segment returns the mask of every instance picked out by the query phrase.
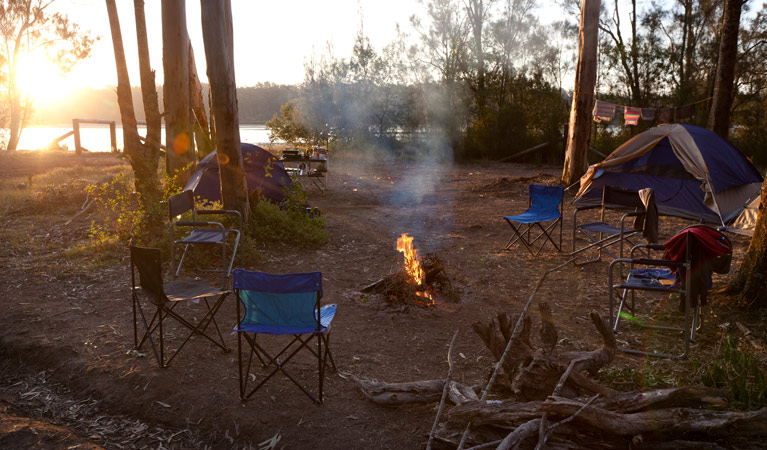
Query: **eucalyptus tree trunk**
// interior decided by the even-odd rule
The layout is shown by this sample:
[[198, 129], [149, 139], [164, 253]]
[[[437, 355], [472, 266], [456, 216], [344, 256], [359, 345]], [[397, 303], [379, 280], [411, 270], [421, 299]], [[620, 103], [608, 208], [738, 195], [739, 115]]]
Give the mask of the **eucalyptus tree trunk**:
[[761, 188], [759, 208], [753, 236], [746, 254], [735, 279], [729, 287], [729, 291], [740, 301], [750, 307], [767, 308], [767, 215], [765, 211], [767, 207], [767, 177]]
[[239, 210], [246, 221], [249, 215], [248, 193], [241, 152], [235, 78], [234, 73], [232, 17], [230, 0], [201, 0], [202, 24], [204, 44], [212, 103], [211, 115], [216, 125], [216, 145], [223, 202], [225, 208]]
[[726, 139], [729, 133], [730, 111], [733, 99], [733, 85], [737, 55], [739, 23], [742, 7], [746, 0], [726, 0], [724, 8], [724, 14], [721, 33], [721, 37], [714, 90], [713, 102], [708, 121], [708, 128]]
[[141, 85], [143, 102], [147, 126], [146, 140], [144, 146], [144, 157], [156, 176], [157, 166], [160, 158], [162, 121], [159, 109], [159, 104], [155, 79], [155, 73], [152, 69], [150, 60], [144, 6], [144, 0], [134, 0], [134, 6]]
[[582, 0], [579, 38], [578, 57], [575, 80], [575, 85], [568, 129], [568, 136], [562, 180], [568, 185], [577, 182], [587, 169], [587, 154], [592, 116], [593, 98], [596, 75], [598, 27], [600, 0]]
[[190, 41], [189, 50], [189, 75], [190, 103], [194, 134], [196, 143], [200, 158], [201, 158], [213, 151], [215, 147], [211, 139], [207, 115], [205, 108], [205, 103], [202, 94], [202, 86], [197, 72], [193, 48]]
[[117, 14], [117, 7], [114, 0], [106, 0], [107, 10], [109, 17], [109, 24], [112, 34], [112, 45], [115, 55], [115, 65], [117, 69], [117, 103], [120, 108], [120, 120], [122, 120], [124, 149], [129, 158], [135, 179], [136, 192], [139, 197], [139, 201], [147, 205], [151, 202], [159, 201], [159, 184], [157, 178], [157, 166], [158, 156], [147, 147], [141, 144], [136, 123], [136, 114], [133, 108], [133, 97], [130, 86], [130, 79], [128, 75], [128, 66], [125, 62], [125, 51], [123, 47], [122, 34], [120, 30], [120, 20]]
[[164, 104], [166, 132], [166, 168], [169, 174], [178, 174], [181, 186], [186, 183], [194, 170], [195, 156], [190, 100], [189, 75], [189, 41], [186, 23], [185, 0], [161, 0], [162, 18], [163, 61], [164, 77]]

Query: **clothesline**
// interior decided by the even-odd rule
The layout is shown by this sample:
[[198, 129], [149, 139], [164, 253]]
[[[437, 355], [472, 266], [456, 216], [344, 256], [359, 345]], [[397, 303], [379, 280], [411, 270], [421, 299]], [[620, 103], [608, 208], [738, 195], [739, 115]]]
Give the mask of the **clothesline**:
[[637, 125], [640, 118], [647, 121], [651, 121], [656, 119], [656, 110], [658, 123], [673, 123], [676, 115], [676, 122], [685, 122], [691, 119], [695, 113], [695, 105], [709, 100], [713, 97], [711, 97], [688, 104], [672, 108], [668, 107], [653, 108], [647, 107], [637, 107], [625, 105], [615, 104], [594, 98], [593, 120], [598, 123], [603, 122], [609, 122], [613, 120], [617, 108], [623, 108], [625, 125]]
[[[661, 109], [665, 107], [634, 107], [629, 105], [613, 104], [617, 107], [622, 108], [628, 107], [632, 108], [651, 109]], [[713, 97], [709, 97], [702, 99], [686, 105], [684, 106], [691, 105], [697, 105], [695, 104], [706, 102], [713, 99]], [[595, 97], [594, 98], [595, 101], [600, 101], [604, 103], [608, 103], [612, 104], [612, 103], [600, 100]]]

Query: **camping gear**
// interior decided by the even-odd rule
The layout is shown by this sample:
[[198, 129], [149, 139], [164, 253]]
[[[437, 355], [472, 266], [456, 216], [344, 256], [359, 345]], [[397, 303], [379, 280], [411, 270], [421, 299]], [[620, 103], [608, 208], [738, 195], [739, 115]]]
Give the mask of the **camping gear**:
[[[241, 147], [243, 162], [249, 192], [252, 197], [257, 194], [275, 204], [283, 202], [286, 196], [286, 191], [290, 190], [292, 183], [290, 177], [283, 167], [281, 162], [266, 150], [260, 147], [251, 144], [243, 143]], [[197, 165], [197, 169], [183, 189], [194, 191], [194, 197], [214, 202], [221, 202], [220, 183], [216, 150], [201, 160]]]
[[[704, 225], [695, 225], [683, 229], [662, 245], [656, 244], [639, 245], [632, 249], [631, 258], [617, 259], [610, 264], [608, 272], [609, 310], [610, 323], [614, 323], [613, 330], [617, 334], [620, 322], [623, 318], [635, 326], [662, 331], [680, 332], [684, 342], [684, 350], [677, 354], [634, 349], [629, 347], [617, 349], [627, 353], [677, 359], [686, 357], [701, 325], [700, 312], [705, 303], [707, 292], [711, 287], [711, 272], [726, 273], [729, 269], [732, 252], [732, 245], [723, 234]], [[637, 306], [637, 293], [642, 291], [660, 293], [668, 300], [670, 293], [678, 293], [680, 302], [679, 310], [684, 312], [684, 322], [677, 326], [657, 323], [655, 319], [640, 316]], [[614, 267], [624, 263], [630, 264], [630, 270], [625, 280], [613, 285]], [[665, 250], [662, 259], [654, 259], [647, 257], [636, 258], [633, 252], [642, 250]], [[654, 303], [649, 308], [655, 316], [666, 316], [658, 313], [658, 305]], [[628, 343], [629, 339], [623, 338], [623, 342]], [[616, 309], [615, 304], [616, 298], [619, 300]], [[623, 291], [616, 296], [616, 291]]]
[[749, 236], [753, 236], [754, 231], [758, 214], [758, 209], [761, 203], [760, 196], [757, 196], [745, 206], [743, 210], [736, 218], [731, 225], [725, 228], [725, 230], [734, 233]]
[[603, 185], [611, 185], [637, 190], [651, 186], [655, 191], [659, 214], [674, 216], [713, 223], [727, 224], [740, 213], [745, 203], [758, 194], [763, 178], [749, 160], [727, 141], [709, 130], [686, 124], [671, 124], [651, 128], [629, 140], [619, 147], [600, 163], [590, 166], [585, 175], [581, 177], [579, 190], [573, 203], [577, 207], [600, 205]]
[[[171, 272], [174, 278], [179, 275], [184, 261], [190, 248], [195, 251], [197, 245], [210, 247], [215, 246], [220, 247], [221, 255], [220, 265], [212, 268], [202, 268], [195, 266], [198, 271], [221, 273], [223, 278], [222, 286], [226, 285], [231, 272], [240, 239], [242, 227], [242, 216], [237, 210], [230, 210], [196, 209], [192, 191], [186, 190], [169, 198], [169, 227], [171, 246]], [[238, 220], [238, 229], [229, 229], [219, 222], [197, 221], [197, 215], [235, 215]], [[184, 249], [175, 272], [175, 248], [180, 245]], [[179, 228], [186, 229], [192, 228], [190, 232], [185, 236], [179, 236], [175, 230]], [[188, 212], [192, 213], [191, 221], [186, 221], [182, 216]], [[228, 249], [231, 256], [227, 257]], [[198, 258], [193, 258], [196, 264]]]
[[654, 120], [655, 116], [655, 109], [653, 108], [642, 108], [641, 111], [641, 119], [643, 120], [650, 121]]
[[[606, 185], [602, 189], [602, 198], [599, 205], [576, 207], [573, 214], [573, 236], [571, 257], [595, 247], [598, 251], [596, 258], [575, 264], [580, 265], [600, 261], [604, 252], [614, 259], [623, 257], [624, 241], [631, 246], [635, 245], [631, 238], [641, 231], [649, 241], [657, 240], [657, 214], [654, 203], [654, 193], [645, 191], [645, 195], [641, 195], [636, 190]], [[579, 212], [595, 208], [600, 207], [599, 220], [578, 225], [577, 217]], [[606, 221], [606, 210], [615, 210], [623, 212], [619, 224], [612, 224]], [[589, 241], [587, 245], [576, 250], [576, 239], [579, 233]], [[618, 256], [614, 255], [608, 248], [616, 243], [620, 245]], [[633, 226], [629, 226], [626, 222], [631, 217], [635, 218]]]
[[615, 113], [616, 105], [598, 100], [595, 100], [593, 112], [593, 120], [596, 122], [610, 122], [614, 117]]
[[[163, 283], [159, 249], [138, 247], [130, 245], [131, 289], [133, 316], [134, 346], [139, 351], [145, 342], [149, 341], [158, 364], [162, 368], [167, 367], [187, 343], [193, 335], [202, 336], [223, 350], [228, 351], [215, 318], [217, 312], [230, 291], [214, 288], [200, 278]], [[166, 361], [165, 357], [165, 334], [168, 326], [162, 326], [169, 317], [190, 332]], [[181, 308], [175, 308], [180, 303], [200, 303], [201, 300], [208, 309], [196, 323], [180, 315]], [[218, 334], [218, 341], [204, 332], [212, 322]], [[156, 308], [153, 316], [148, 321], [143, 308]], [[140, 316], [144, 331], [140, 340], [138, 334], [138, 320]], [[154, 334], [158, 337], [159, 343], [155, 344]], [[215, 300], [212, 306], [208, 300]]]
[[[322, 289], [322, 272], [294, 273], [280, 275], [236, 269], [233, 277], [233, 286], [238, 299], [237, 314], [238, 362], [241, 400], [246, 400], [278, 372], [282, 372], [288, 378], [316, 403], [321, 404], [323, 400], [323, 385], [326, 366], [330, 363], [332, 369], [337, 370], [329, 348], [330, 327], [337, 308], [337, 304], [321, 305]], [[319, 384], [316, 397], [284, 368], [300, 350], [307, 350], [318, 360]], [[266, 348], [256, 341], [259, 334], [293, 336], [281, 351], [269, 353]], [[257, 357], [264, 368], [274, 365], [273, 370], [262, 378], [254, 388], [247, 390], [251, 372], [252, 355]], [[243, 338], [247, 346], [247, 363], [244, 369]], [[316, 338], [316, 350], [308, 346]]]
[[[516, 242], [520, 242], [533, 256], [538, 256], [548, 240], [557, 250], [561, 252], [562, 232], [562, 203], [564, 195], [564, 188], [556, 186], [545, 186], [529, 184], [529, 207], [525, 212], [519, 215], [504, 217], [513, 230], [512, 236], [504, 248], [508, 251]], [[553, 239], [550, 233], [556, 230], [557, 224], [559, 228], [559, 244]], [[531, 232], [534, 225], [540, 229], [540, 234], [531, 239]], [[540, 238], [544, 238], [540, 247], [534, 253], [534, 245]], [[544, 227], [543, 223], [551, 222]]]
[[625, 106], [624, 109], [624, 120], [626, 126], [633, 125], [637, 125], [642, 112], [641, 108]]

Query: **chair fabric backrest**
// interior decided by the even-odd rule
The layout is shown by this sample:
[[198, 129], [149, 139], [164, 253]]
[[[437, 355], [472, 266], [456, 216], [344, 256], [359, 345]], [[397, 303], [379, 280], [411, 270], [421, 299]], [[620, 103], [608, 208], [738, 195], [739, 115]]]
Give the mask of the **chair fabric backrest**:
[[637, 208], [644, 209], [644, 205], [637, 191], [626, 188], [606, 185], [603, 188], [603, 194], [602, 207], [610, 209], [632, 209]]
[[529, 195], [531, 202], [531, 209], [534, 211], [548, 211], [559, 210], [561, 204], [564, 196], [564, 188], [557, 186], [547, 186], [531, 184], [529, 186]]
[[179, 216], [188, 211], [193, 210], [194, 206], [194, 195], [191, 190], [187, 190], [173, 196], [169, 200], [169, 216], [171, 223], [175, 217]]
[[296, 334], [320, 329], [319, 311], [319, 300], [322, 295], [322, 272], [294, 273], [280, 275], [236, 269], [233, 273], [233, 287], [245, 308], [245, 312], [240, 321], [240, 327], [253, 326], [270, 327], [275, 333]]
[[138, 270], [140, 287], [149, 295], [151, 299], [157, 303], [166, 302], [168, 300], [163, 288], [161, 260], [161, 253], [159, 249], [155, 248], [147, 248], [134, 246], [130, 246], [131, 266], [132, 274], [135, 268]]

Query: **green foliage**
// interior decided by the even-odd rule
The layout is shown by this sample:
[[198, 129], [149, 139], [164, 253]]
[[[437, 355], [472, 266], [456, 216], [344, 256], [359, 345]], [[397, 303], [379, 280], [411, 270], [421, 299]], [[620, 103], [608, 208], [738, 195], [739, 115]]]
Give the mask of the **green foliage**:
[[132, 236], [141, 220], [141, 214], [133, 189], [133, 179], [124, 171], [117, 174], [112, 180], [102, 183], [89, 185], [86, 189], [88, 195], [93, 198], [94, 205], [100, 214], [101, 222], [92, 221], [89, 236], [94, 239], [99, 250], [116, 244], [121, 241], [127, 242]]
[[161, 198], [140, 201], [133, 188], [134, 178], [128, 173], [122, 170], [110, 180], [105, 182], [92, 184], [86, 187], [86, 191], [91, 198], [99, 214], [99, 220], [92, 221], [89, 235], [99, 252], [112, 247], [123, 246], [132, 240], [136, 243], [150, 245], [164, 238], [162, 225], [167, 212], [167, 205], [163, 201], [179, 191], [177, 176], [164, 176], [161, 185]]
[[759, 361], [753, 353], [738, 347], [736, 340], [732, 336], [726, 335], [721, 342], [722, 359], [704, 370], [701, 376], [702, 383], [706, 386], [716, 388], [728, 388], [733, 394], [733, 405], [736, 407], [751, 410], [767, 406], [767, 375], [762, 371]]
[[279, 139], [294, 145], [305, 145], [311, 142], [313, 138], [312, 133], [302, 124], [300, 119], [297, 114], [295, 102], [291, 100], [280, 107], [280, 113], [274, 115], [272, 119], [266, 122], [266, 127], [270, 129], [270, 140], [273, 142]]
[[[307, 211], [306, 195], [298, 182], [294, 181], [294, 189], [281, 207], [257, 196], [251, 200], [251, 215], [246, 227], [245, 236], [258, 242], [283, 243], [297, 247], [310, 249], [319, 248], [327, 242], [328, 234], [325, 228], [325, 220], [314, 211]], [[244, 241], [243, 247], [253, 247]]]

